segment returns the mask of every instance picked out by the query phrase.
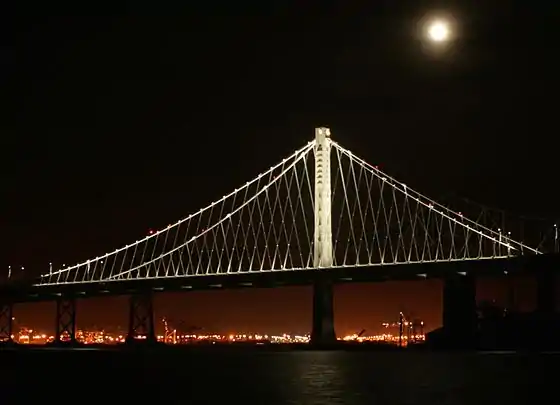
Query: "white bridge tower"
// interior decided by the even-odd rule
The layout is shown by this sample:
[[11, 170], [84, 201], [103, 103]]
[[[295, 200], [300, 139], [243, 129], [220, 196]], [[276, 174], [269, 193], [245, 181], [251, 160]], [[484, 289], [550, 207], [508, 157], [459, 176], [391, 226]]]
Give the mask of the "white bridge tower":
[[315, 181], [314, 185], [315, 189], [314, 214], [315, 223], [314, 234], [314, 267], [319, 268], [330, 268], [333, 264], [333, 252], [332, 235], [331, 212], [331, 173], [330, 156], [331, 152], [330, 131], [328, 128], [315, 128], [316, 139], [315, 150]]
[[315, 222], [314, 235], [314, 266], [317, 272], [313, 287], [313, 317], [311, 339], [312, 344], [320, 346], [331, 345], [337, 342], [334, 327], [333, 294], [333, 285], [328, 273], [333, 264], [333, 254], [331, 208], [332, 197], [331, 186], [331, 172], [330, 157], [331, 151], [330, 128], [315, 128], [315, 186], [314, 217]]

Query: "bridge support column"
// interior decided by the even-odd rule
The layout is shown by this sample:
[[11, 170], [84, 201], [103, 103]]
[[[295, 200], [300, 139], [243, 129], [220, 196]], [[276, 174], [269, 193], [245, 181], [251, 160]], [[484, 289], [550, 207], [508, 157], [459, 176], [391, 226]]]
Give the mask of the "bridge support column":
[[147, 343], [155, 343], [157, 340], [155, 333], [153, 306], [153, 293], [150, 291], [144, 291], [131, 294], [129, 302], [129, 326], [127, 338], [127, 343], [136, 343], [140, 340]]
[[10, 343], [14, 340], [12, 338], [13, 330], [13, 303], [0, 303], [0, 343]]
[[543, 316], [552, 316], [556, 311], [557, 289], [557, 280], [555, 272], [546, 269], [537, 273], [537, 312]]
[[557, 277], [553, 268], [546, 267], [537, 272], [536, 276], [537, 286], [536, 308], [537, 320], [533, 333], [538, 337], [538, 346], [542, 348], [555, 349], [558, 347], [558, 340], [560, 336], [560, 326], [558, 323], [558, 317], [556, 309], [557, 299]]
[[333, 284], [331, 280], [321, 275], [313, 284], [313, 314], [311, 340], [311, 345], [320, 346], [331, 345], [337, 341], [334, 326]]
[[311, 344], [318, 346], [332, 345], [337, 342], [334, 326], [333, 295], [333, 284], [327, 273], [333, 264], [332, 224], [331, 223], [331, 174], [330, 155], [331, 151], [330, 132], [329, 128], [316, 128], [315, 133], [316, 137], [315, 152], [315, 208], [314, 217], [315, 221], [314, 238], [314, 266], [319, 273], [313, 285], [313, 315], [311, 339]]
[[76, 344], [76, 299], [73, 297], [60, 297], [56, 302], [56, 317], [55, 344], [62, 343]]
[[443, 305], [443, 331], [446, 342], [446, 346], [450, 348], [463, 349], [475, 348], [476, 344], [478, 324], [476, 297], [476, 280], [474, 276], [463, 273], [455, 273], [444, 278]]

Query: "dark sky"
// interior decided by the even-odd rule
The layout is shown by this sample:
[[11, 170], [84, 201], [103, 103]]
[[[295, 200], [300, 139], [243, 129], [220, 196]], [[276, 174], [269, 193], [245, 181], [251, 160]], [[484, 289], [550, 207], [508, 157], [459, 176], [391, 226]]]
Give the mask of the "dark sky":
[[[40, 16], [12, 19], [2, 40], [0, 82], [8, 99], [1, 122], [2, 190], [0, 265], [3, 273], [9, 264], [34, 274], [47, 269], [49, 261], [72, 264], [142, 237], [148, 229], [167, 225], [233, 190], [313, 138], [314, 126], [330, 126], [335, 140], [402, 181], [437, 200], [451, 194], [520, 214], [551, 218], [558, 218], [556, 130], [559, 61], [556, 54], [558, 7], [551, 2], [387, 1], [341, 2], [339, 6], [317, 8], [288, 1], [281, 6], [230, 10], [153, 10], [147, 7], [122, 8], [112, 17], [58, 17]], [[159, 311], [216, 328], [267, 328], [307, 330], [310, 296], [307, 289], [271, 291], [222, 292], [163, 298]], [[405, 306], [435, 324], [439, 321], [439, 288], [421, 283], [388, 290], [379, 286], [345, 286], [336, 304], [341, 329], [371, 328]], [[417, 25], [437, 10], [452, 14], [457, 23], [457, 41], [444, 53], [431, 53], [417, 36]], [[84, 322], [102, 324], [110, 303], [92, 302]], [[25, 310], [24, 322], [51, 324], [43, 306]]]

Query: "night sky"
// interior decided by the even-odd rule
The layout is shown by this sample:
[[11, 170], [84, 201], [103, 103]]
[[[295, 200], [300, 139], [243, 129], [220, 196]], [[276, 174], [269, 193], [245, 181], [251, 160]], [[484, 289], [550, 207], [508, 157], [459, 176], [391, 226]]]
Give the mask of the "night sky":
[[[555, 219], [559, 214], [556, 132], [559, 59], [556, 54], [558, 31], [554, 17], [560, 10], [553, 2], [387, 1], [343, 2], [338, 6], [317, 8], [288, 0], [281, 6], [231, 10], [153, 10], [137, 6], [109, 17], [15, 17], [0, 43], [0, 82], [8, 99], [1, 122], [2, 188], [0, 270], [5, 275], [9, 264], [33, 276], [48, 269], [48, 262], [70, 264], [114, 249], [195, 211], [251, 179], [313, 138], [315, 126], [329, 126], [336, 141], [415, 189], [437, 200], [453, 194], [519, 215]], [[310, 324], [311, 293], [307, 287], [271, 290], [194, 293], [158, 297], [156, 313], [215, 331], [307, 332]], [[337, 327], [340, 333], [379, 329], [381, 321], [395, 321], [399, 310], [413, 312], [433, 327], [439, 325], [441, 296], [438, 282], [405, 284], [357, 285], [337, 288]], [[432, 51], [418, 36], [418, 24], [441, 10], [457, 22], [457, 38], [445, 53]], [[124, 324], [126, 309], [124, 298], [83, 302], [78, 326], [99, 325], [110, 327]], [[20, 323], [45, 327], [54, 325], [53, 305], [26, 305], [15, 310]], [[480, 294], [500, 299], [504, 292], [486, 283]], [[526, 286], [523, 297], [532, 295]]]

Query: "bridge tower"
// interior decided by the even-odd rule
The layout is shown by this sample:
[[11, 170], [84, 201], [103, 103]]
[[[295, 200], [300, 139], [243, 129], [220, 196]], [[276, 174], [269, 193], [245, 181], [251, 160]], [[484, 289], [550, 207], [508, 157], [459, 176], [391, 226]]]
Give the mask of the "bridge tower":
[[330, 155], [331, 151], [330, 134], [330, 129], [322, 127], [315, 129], [315, 186], [314, 217], [315, 222], [314, 233], [314, 267], [318, 269], [316, 278], [313, 285], [313, 315], [311, 339], [311, 343], [315, 345], [328, 345], [336, 342], [336, 336], [334, 328], [333, 283], [329, 277], [328, 270], [320, 270], [330, 268], [333, 264], [333, 253], [331, 211], [331, 174]]
[[151, 344], [158, 342], [155, 332], [153, 302], [153, 293], [150, 291], [135, 291], [130, 295], [129, 302], [129, 319], [128, 332], [126, 340], [127, 344], [141, 343], [139, 342]]
[[73, 345], [77, 343], [76, 338], [76, 301], [75, 297], [61, 295], [56, 301], [56, 310], [55, 339], [53, 343], [56, 345], [63, 344]]

